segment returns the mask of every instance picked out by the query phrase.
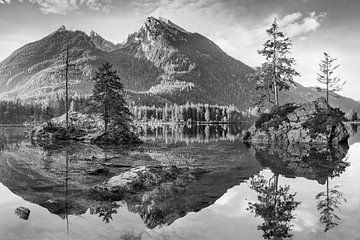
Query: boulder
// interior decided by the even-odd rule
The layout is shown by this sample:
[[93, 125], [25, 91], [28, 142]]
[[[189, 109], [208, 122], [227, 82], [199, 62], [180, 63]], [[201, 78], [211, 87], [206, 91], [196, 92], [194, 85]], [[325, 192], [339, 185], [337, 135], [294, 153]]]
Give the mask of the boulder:
[[105, 182], [95, 186], [94, 189], [101, 190], [118, 193], [132, 193], [143, 190], [147, 190], [151, 188], [159, 185], [160, 183], [172, 181], [178, 177], [184, 170], [176, 167], [177, 166], [151, 166], [147, 167], [143, 166], [133, 168], [129, 170], [111, 178]]
[[271, 143], [275, 142], [296, 143], [306, 143], [329, 144], [347, 143], [349, 136], [348, 132], [343, 123], [344, 119], [344, 113], [327, 105], [325, 98], [320, 98], [315, 101], [301, 104], [289, 103], [278, 107], [274, 107], [270, 112], [260, 115], [256, 122], [243, 137], [244, 140], [254, 143]]
[[18, 207], [15, 211], [15, 214], [19, 216], [21, 219], [28, 220], [29, 218], [30, 213], [30, 209], [20, 206], [22, 207]]

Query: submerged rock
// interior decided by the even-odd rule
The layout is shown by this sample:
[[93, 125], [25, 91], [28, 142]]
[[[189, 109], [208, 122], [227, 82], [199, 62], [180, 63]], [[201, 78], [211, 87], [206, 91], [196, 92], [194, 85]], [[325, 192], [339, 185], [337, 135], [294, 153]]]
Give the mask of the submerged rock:
[[125, 202], [128, 209], [132, 212], [139, 214], [148, 228], [152, 229], [158, 226], [165, 225], [169, 225], [177, 219], [182, 217], [191, 212], [196, 212], [212, 204], [230, 188], [241, 183], [256, 173], [260, 171], [259, 164], [255, 161], [249, 161], [252, 167], [246, 165], [231, 169], [226, 168], [213, 170], [194, 167], [156, 166], [140, 167], [133, 168], [94, 187], [95, 192], [100, 193], [108, 194], [107, 197], [118, 196]]
[[28, 220], [29, 218], [30, 213], [30, 209], [20, 206], [22, 207], [18, 207], [15, 211], [15, 214], [19, 216], [21, 219]]
[[289, 103], [272, 109], [270, 113], [265, 113], [261, 115], [247, 133], [243, 135], [243, 140], [249, 141], [255, 143], [271, 143], [275, 142], [296, 143], [321, 143], [325, 144], [334, 143], [347, 143], [349, 136], [346, 128], [343, 123], [344, 117], [344, 113], [327, 105], [325, 98], [320, 98], [315, 101], [302, 104]]
[[129, 192], [132, 193], [143, 190], [146, 190], [152, 187], [158, 186], [161, 183], [175, 180], [181, 173], [185, 173], [185, 171], [189, 171], [190, 174], [190, 168], [179, 168], [175, 166], [150, 166], [148, 167], [142, 166], [140, 167], [133, 168], [116, 176], [113, 177], [107, 181], [94, 187], [98, 190], [103, 190], [112, 192], [125, 193]]
[[66, 133], [66, 120], [65, 115], [52, 119], [35, 128], [31, 131], [30, 136], [33, 140], [39, 141], [52, 142], [62, 140], [71, 140], [87, 142], [97, 144], [118, 144], [141, 143], [141, 141], [134, 132], [130, 131], [127, 129], [118, 129], [115, 131], [110, 131], [106, 133], [103, 132], [104, 127], [101, 118], [97, 115], [92, 115], [75, 112], [69, 112], [69, 131]]

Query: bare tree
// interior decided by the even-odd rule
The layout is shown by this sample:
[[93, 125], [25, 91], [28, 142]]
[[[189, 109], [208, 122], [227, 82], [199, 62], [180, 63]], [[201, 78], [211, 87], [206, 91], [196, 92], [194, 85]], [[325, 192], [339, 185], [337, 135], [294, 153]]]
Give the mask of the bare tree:
[[343, 87], [346, 82], [341, 80], [339, 77], [334, 77], [333, 75], [335, 71], [340, 65], [334, 65], [334, 63], [337, 59], [336, 58], [332, 58], [328, 53], [324, 52], [324, 59], [320, 61], [319, 67], [320, 65], [320, 73], [318, 73], [318, 77], [317, 79], [320, 83], [325, 85], [326, 97], [327, 103], [329, 106], [329, 93], [333, 93], [336, 92], [341, 91]]

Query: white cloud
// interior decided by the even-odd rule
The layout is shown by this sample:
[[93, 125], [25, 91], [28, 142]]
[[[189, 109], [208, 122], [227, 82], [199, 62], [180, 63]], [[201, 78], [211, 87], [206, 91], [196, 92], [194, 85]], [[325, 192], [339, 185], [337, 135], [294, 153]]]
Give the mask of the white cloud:
[[[100, 11], [109, 12], [111, 8], [112, 0], [28, 0], [32, 3], [38, 4], [42, 13], [47, 14], [65, 14], [69, 12], [79, 10], [83, 8], [88, 9], [95, 11]], [[0, 4], [6, 4], [4, 3], [10, 4], [13, 0], [0, 0]], [[21, 3], [24, 0], [20, 0]]]
[[323, 13], [317, 14], [314, 12], [309, 13], [308, 16], [304, 17], [301, 13], [297, 12], [298, 13], [289, 14], [279, 21], [279, 24], [283, 29], [290, 37], [294, 37], [303, 35], [310, 32], [317, 30], [320, 26], [326, 15], [326, 13]]
[[192, 32], [199, 32], [215, 42], [226, 52], [238, 59], [244, 61], [252, 66], [258, 65], [264, 59], [256, 53], [260, 49], [267, 37], [266, 30], [271, 24], [275, 17], [277, 17], [281, 28], [287, 35], [293, 39], [300, 39], [304, 41], [309, 38], [309, 33], [316, 31], [321, 25], [325, 16], [324, 12], [319, 14], [312, 12], [307, 14], [299, 12], [292, 12], [284, 16], [280, 16], [268, 9], [255, 9], [244, 1], [232, 0], [223, 1], [213, 0], [135, 0], [133, 3], [141, 14], [151, 15], [155, 17], [164, 17]]

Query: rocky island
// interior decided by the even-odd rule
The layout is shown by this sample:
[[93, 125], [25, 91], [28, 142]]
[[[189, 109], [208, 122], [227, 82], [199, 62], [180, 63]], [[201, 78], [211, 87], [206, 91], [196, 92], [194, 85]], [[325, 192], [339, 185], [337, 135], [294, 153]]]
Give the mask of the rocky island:
[[348, 132], [343, 123], [345, 119], [344, 114], [339, 109], [328, 106], [325, 98], [320, 98], [314, 101], [300, 104], [290, 103], [280, 106], [276, 106], [268, 113], [262, 113], [254, 124], [243, 136], [243, 140], [253, 143], [260, 143], [267, 144], [277, 142], [288, 144], [293, 143], [318, 144], [338, 144], [347, 143], [349, 136]]
[[137, 144], [142, 142], [132, 130], [128, 128], [117, 129], [116, 131], [112, 131], [104, 132], [104, 125], [99, 115], [95, 114], [84, 114], [77, 112], [69, 112], [69, 131], [66, 130], [66, 119], [65, 115], [52, 119], [33, 129], [30, 134], [31, 139], [37, 141], [51, 143], [56, 143], [57, 141], [68, 140], [78, 141], [95, 144], [107, 144], [111, 143], [116, 144]]

